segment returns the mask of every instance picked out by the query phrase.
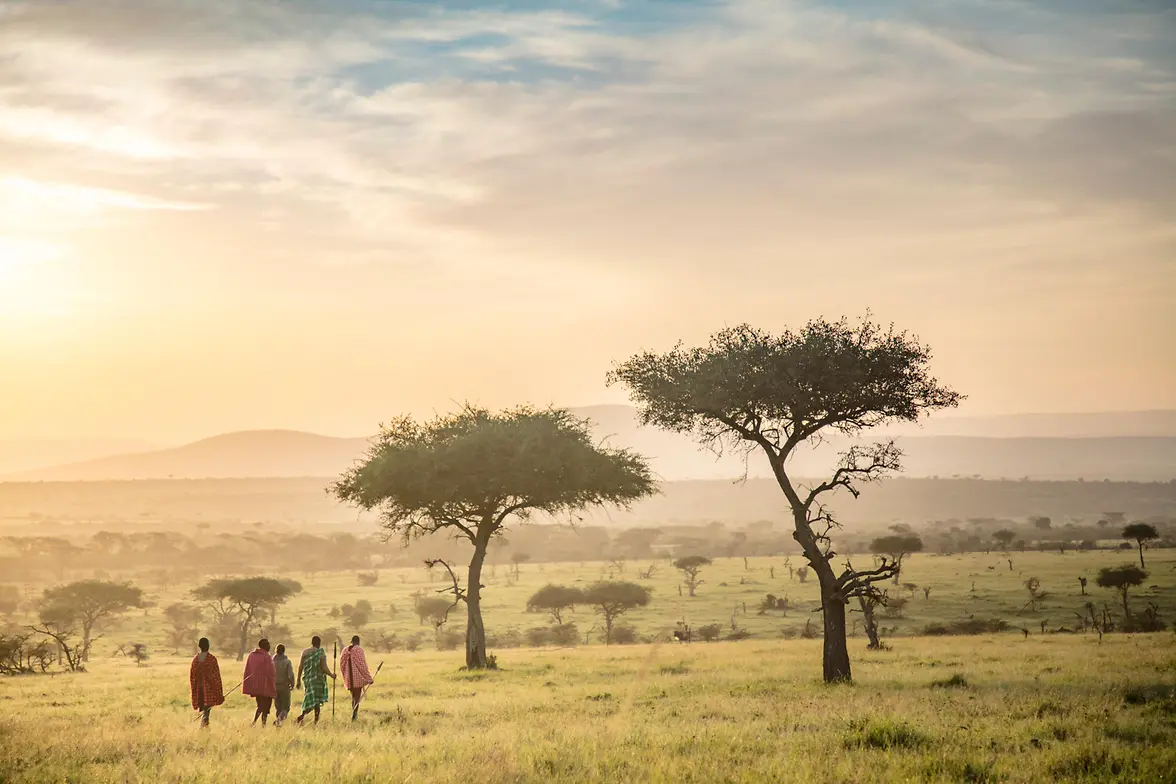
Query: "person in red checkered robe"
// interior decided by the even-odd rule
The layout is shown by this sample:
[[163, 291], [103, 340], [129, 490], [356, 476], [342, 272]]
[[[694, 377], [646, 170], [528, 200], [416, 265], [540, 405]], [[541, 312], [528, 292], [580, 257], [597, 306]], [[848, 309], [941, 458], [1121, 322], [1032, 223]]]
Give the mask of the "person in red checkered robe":
[[354, 636], [349, 646], [345, 649], [340, 657], [338, 667], [344, 678], [344, 684], [351, 694], [353, 707], [352, 722], [357, 720], [360, 703], [362, 699], [364, 687], [374, 682], [366, 661], [366, 655], [360, 644], [359, 636]]
[[200, 638], [199, 643], [199, 653], [193, 658], [190, 669], [191, 702], [193, 709], [202, 712], [201, 727], [209, 727], [211, 709], [224, 703], [224, 695], [218, 661], [209, 651], [210, 645], [208, 638]]

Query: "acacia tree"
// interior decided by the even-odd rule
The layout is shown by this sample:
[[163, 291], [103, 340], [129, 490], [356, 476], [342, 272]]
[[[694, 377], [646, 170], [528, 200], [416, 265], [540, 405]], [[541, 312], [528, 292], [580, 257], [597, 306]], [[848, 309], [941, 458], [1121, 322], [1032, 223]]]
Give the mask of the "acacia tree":
[[606, 646], [612, 643], [614, 624], [616, 619], [634, 608], [648, 605], [652, 594], [649, 589], [634, 583], [618, 581], [597, 582], [583, 592], [583, 602], [592, 605], [604, 620]]
[[898, 584], [903, 558], [907, 555], [922, 551], [924, 545], [920, 537], [916, 535], [909, 534], [905, 535], [893, 535], [876, 538], [870, 543], [870, 551], [875, 554], [888, 556], [895, 565], [894, 574], [894, 584]]
[[95, 626], [130, 609], [143, 606], [142, 590], [127, 583], [117, 583], [94, 580], [85, 580], [46, 590], [43, 595], [41, 613], [43, 617], [73, 617], [82, 630], [81, 659], [88, 662]]
[[1128, 600], [1128, 591], [1130, 587], [1141, 585], [1148, 576], [1148, 572], [1131, 564], [1127, 564], [1116, 567], [1106, 567], [1101, 569], [1096, 579], [1096, 584], [1101, 587], [1113, 589], [1120, 591], [1123, 605], [1125, 618], [1130, 620], [1131, 616]]
[[824, 678], [828, 682], [852, 680], [846, 641], [846, 604], [876, 582], [896, 575], [898, 565], [886, 559], [873, 570], [856, 570], [847, 562], [840, 572], [834, 570], [830, 533], [838, 523], [822, 501], [841, 488], [856, 498], [861, 485], [900, 469], [901, 452], [892, 441], [869, 446], [851, 445], [830, 477], [811, 488], [800, 487], [788, 472], [788, 460], [802, 446], [834, 433], [852, 436], [885, 423], [917, 420], [924, 412], [956, 406], [962, 397], [933, 378], [929, 372], [930, 350], [911, 335], [875, 325], [868, 316], [859, 323], [815, 319], [798, 331], [772, 335], [746, 325], [725, 329], [713, 335], [708, 346], [687, 349], [679, 345], [667, 354], [647, 352], [630, 358], [610, 372], [609, 382], [627, 385], [643, 422], [693, 436], [719, 453], [726, 445], [747, 454], [762, 451], [791, 509], [795, 537], [820, 582], [824, 625]]
[[387, 536], [400, 535], [406, 545], [415, 537], [441, 532], [469, 540], [473, 547], [464, 591], [454, 584], [454, 597], [467, 605], [466, 666], [472, 669], [487, 667], [486, 638], [481, 609], [481, 572], [489, 545], [511, 519], [526, 520], [534, 511], [556, 515], [607, 504], [623, 507], [656, 491], [646, 460], [631, 451], [595, 445], [586, 420], [578, 419], [565, 409], [523, 407], [498, 413], [468, 406], [456, 413], [420, 423], [404, 416], [381, 428], [364, 461], [343, 474], [330, 488], [335, 497], [366, 510], [379, 510]]
[[531, 596], [527, 602], [527, 611], [545, 611], [551, 614], [553, 622], [557, 625], [563, 625], [562, 612], [584, 602], [584, 594], [579, 588], [551, 584], [547, 584]]
[[1016, 537], [1016, 535], [1014, 531], [1007, 529], [1002, 529], [993, 533], [992, 537], [996, 540], [1003, 550], [1007, 552], [1010, 545]]
[[712, 563], [709, 558], [699, 555], [692, 555], [677, 559], [674, 563], [674, 567], [683, 572], [684, 580], [690, 597], [694, 597], [697, 586], [703, 584], [703, 580], [699, 579], [699, 573], [702, 568]]
[[302, 590], [300, 584], [294, 581], [260, 577], [236, 579], [214, 579], [193, 591], [193, 596], [211, 604], [222, 619], [228, 613], [236, 613], [239, 626], [239, 646], [237, 661], [242, 660], [248, 650], [250, 630], [264, 614], [269, 613], [272, 620], [277, 608]]
[[1140, 522], [1136, 522], [1128, 525], [1122, 530], [1122, 538], [1129, 540], [1134, 540], [1137, 544], [1140, 557], [1140, 569], [1146, 569], [1143, 554], [1145, 543], [1159, 538], [1159, 534], [1155, 527], [1149, 524]]

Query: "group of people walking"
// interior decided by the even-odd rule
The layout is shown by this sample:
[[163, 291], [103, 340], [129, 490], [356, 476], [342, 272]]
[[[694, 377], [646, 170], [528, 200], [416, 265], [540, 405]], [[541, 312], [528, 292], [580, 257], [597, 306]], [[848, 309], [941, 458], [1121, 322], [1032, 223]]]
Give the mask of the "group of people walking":
[[[271, 709], [276, 709], [275, 725], [280, 726], [288, 717], [291, 707], [291, 692], [298, 687], [304, 689], [301, 714], [295, 720], [300, 724], [313, 712], [315, 724], [319, 722], [321, 709], [330, 700], [327, 679], [335, 679], [337, 674], [330, 669], [320, 637], [314, 636], [309, 647], [302, 652], [296, 669], [285, 653], [285, 645], [278, 644], [275, 656], [270, 656], [270, 642], [263, 638], [246, 659], [241, 688], [244, 695], [256, 699], [256, 708], [253, 725], [260, 719], [263, 726], [267, 724]], [[200, 712], [201, 727], [209, 726], [211, 709], [224, 703], [225, 699], [218, 660], [210, 651], [208, 638], [200, 638], [198, 652], [192, 661], [190, 669], [191, 702], [193, 709]], [[356, 721], [365, 689], [374, 681], [358, 636], [354, 636], [339, 658], [338, 666], [343, 675], [344, 685], [352, 697], [352, 721]]]

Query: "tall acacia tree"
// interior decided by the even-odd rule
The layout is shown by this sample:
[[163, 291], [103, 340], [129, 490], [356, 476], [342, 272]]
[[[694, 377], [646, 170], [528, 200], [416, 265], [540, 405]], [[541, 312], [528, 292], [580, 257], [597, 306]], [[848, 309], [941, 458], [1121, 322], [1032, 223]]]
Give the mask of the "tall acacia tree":
[[820, 582], [824, 623], [824, 677], [827, 682], [852, 680], [846, 640], [846, 603], [870, 590], [871, 584], [896, 575], [899, 565], [885, 558], [876, 569], [860, 571], [847, 562], [840, 572], [834, 569], [830, 533], [838, 524], [823, 500], [840, 488], [857, 497], [862, 483], [874, 481], [900, 468], [901, 452], [893, 442], [850, 446], [832, 475], [812, 488], [800, 487], [788, 472], [788, 460], [799, 447], [835, 433], [850, 436], [889, 422], [917, 420], [924, 412], [957, 406], [961, 396], [937, 381], [929, 372], [930, 349], [907, 333], [879, 326], [867, 315], [861, 322], [814, 320], [798, 331], [772, 335], [744, 324], [715, 333], [708, 346], [686, 349], [680, 344], [665, 355], [646, 351], [618, 365], [609, 375], [609, 383], [627, 385], [643, 423], [694, 436], [703, 444], [720, 453], [724, 447], [764, 453], [792, 511], [794, 536]]
[[1140, 559], [1140, 569], [1146, 568], [1143, 553], [1146, 543], [1159, 538], [1159, 534], [1155, 527], [1149, 524], [1141, 522], [1137, 522], [1127, 525], [1122, 532], [1122, 538], [1129, 540], [1133, 540], [1137, 543]]
[[41, 605], [41, 616], [59, 618], [70, 617], [76, 619], [82, 631], [81, 658], [88, 662], [93, 639], [93, 632], [96, 626], [131, 609], [143, 606], [143, 593], [141, 589], [130, 584], [95, 580], [85, 580], [45, 590]]
[[415, 537], [441, 532], [469, 540], [473, 547], [464, 591], [454, 585], [455, 596], [467, 604], [466, 666], [472, 669], [487, 667], [485, 632], [481, 610], [481, 573], [489, 544], [511, 520], [525, 521], [535, 511], [556, 515], [607, 504], [623, 507], [657, 491], [645, 459], [627, 450], [595, 445], [587, 421], [576, 418], [567, 409], [522, 407], [499, 413], [469, 406], [458, 412], [421, 423], [404, 416], [382, 427], [364, 460], [342, 475], [329, 489], [338, 498], [366, 510], [379, 510], [387, 536], [401, 536], [405, 543]]

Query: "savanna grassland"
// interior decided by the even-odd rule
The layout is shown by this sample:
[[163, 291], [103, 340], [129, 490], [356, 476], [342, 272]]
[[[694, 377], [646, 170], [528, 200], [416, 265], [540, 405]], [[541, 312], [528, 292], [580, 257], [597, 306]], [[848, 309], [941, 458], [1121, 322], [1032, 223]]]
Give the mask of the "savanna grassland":
[[[487, 571], [484, 610], [490, 639], [550, 624], [547, 614], [526, 612], [526, 599], [546, 582], [583, 586], [610, 576], [649, 586], [654, 600], [624, 617], [648, 643], [604, 647], [593, 610], [580, 606], [565, 616], [591, 646], [496, 649], [500, 671], [460, 672], [461, 651], [433, 651], [433, 626], [412, 612], [412, 592], [444, 589], [444, 579], [421, 568], [383, 569], [375, 586], [358, 587], [354, 573], [271, 575], [298, 579], [304, 589], [278, 611], [276, 622], [289, 628], [294, 655], [313, 633], [421, 635], [421, 651], [368, 652], [371, 664], [386, 663], [355, 727], [340, 716], [317, 727], [249, 728], [253, 703], [236, 692], [214, 713], [211, 731], [198, 731], [187, 698], [187, 649], [174, 656], [164, 642], [163, 606], [190, 598], [191, 585], [144, 585], [153, 608], [133, 611], [102, 631], [86, 673], [0, 678], [0, 781], [622, 781], [1176, 781], [1176, 638], [1171, 631], [1148, 634], [1056, 633], [1059, 627], [1075, 629], [1086, 601], [1119, 614], [1119, 595], [1094, 585], [1099, 567], [1139, 561], [1134, 551], [911, 555], [890, 595], [909, 599], [900, 613], [884, 612], [880, 622], [891, 650], [868, 652], [859, 629], [851, 640], [855, 684], [831, 687], [820, 684], [820, 640], [799, 639], [809, 618], [820, 629], [816, 585], [798, 579], [799, 558], [723, 558], [703, 570], [697, 597], [678, 596], [681, 574], [667, 562], [533, 564], [499, 564]], [[1169, 624], [1176, 609], [1176, 550], [1147, 551], [1149, 579], [1130, 594], [1133, 612], [1154, 603]], [[914, 637], [927, 626], [971, 617], [1008, 622], [1006, 633], [960, 637]], [[678, 621], [749, 633], [747, 640], [684, 644], [665, 642]], [[351, 629], [331, 609], [363, 598], [374, 607], [366, 628]], [[241, 665], [227, 645], [214, 645], [228, 689], [240, 679]], [[128, 641], [146, 643], [151, 657], [140, 666], [111, 652]], [[789, 597], [791, 610], [758, 613], [766, 593]], [[1030, 576], [1047, 594], [1034, 611], [1026, 608]], [[449, 625], [462, 630], [464, 615], [455, 609]], [[650, 580], [638, 575], [656, 563]], [[1078, 576], [1090, 580], [1083, 596]]]
[[1170, 781], [1176, 772], [1176, 650], [1169, 635], [1108, 635], [1101, 645], [1090, 635], [905, 639], [894, 651], [856, 654], [856, 684], [830, 687], [820, 684], [819, 641], [758, 641], [511, 651], [500, 671], [458, 672], [454, 653], [391, 654], [357, 724], [348, 722], [345, 707], [318, 726], [249, 727], [253, 704], [238, 693], [213, 714], [212, 728], [200, 731], [187, 704], [185, 661], [156, 661], [139, 668], [125, 658], [96, 661], [89, 673], [43, 678], [11, 678], [0, 682], [0, 769], [3, 781], [559, 781], [782, 781], [813, 782], [952, 781]]

